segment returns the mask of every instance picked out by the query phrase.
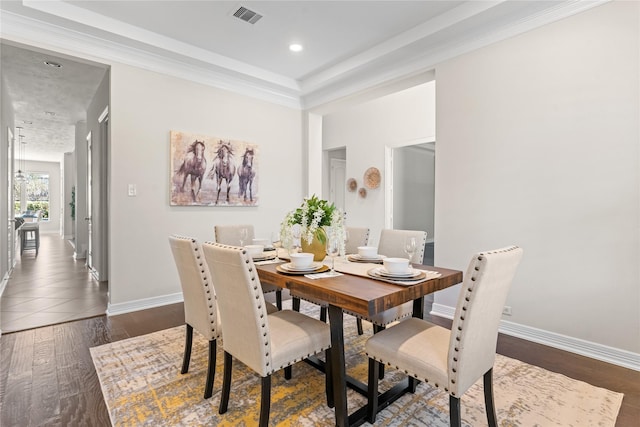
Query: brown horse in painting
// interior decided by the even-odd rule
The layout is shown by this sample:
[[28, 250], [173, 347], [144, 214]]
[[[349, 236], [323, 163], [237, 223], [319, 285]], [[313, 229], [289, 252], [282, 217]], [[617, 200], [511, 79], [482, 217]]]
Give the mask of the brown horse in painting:
[[216, 152], [216, 156], [213, 161], [213, 165], [208, 177], [214, 179], [217, 185], [217, 191], [216, 204], [218, 204], [223, 180], [226, 182], [226, 202], [229, 203], [230, 199], [229, 195], [231, 183], [236, 171], [236, 167], [233, 161], [233, 150], [230, 142], [220, 141]]
[[252, 183], [256, 173], [253, 166], [254, 160], [254, 148], [246, 148], [245, 152], [242, 157], [242, 165], [238, 168], [239, 184], [239, 197], [244, 197], [244, 201], [247, 201], [247, 190], [249, 194], [249, 200], [253, 203], [252, 190]]
[[[205, 149], [204, 141], [195, 140], [189, 147], [181, 165], [177, 173], [183, 176], [181, 191], [184, 192], [186, 181], [189, 176], [191, 179], [191, 192], [192, 200], [195, 202], [201, 188], [204, 174], [206, 169], [207, 163], [206, 159], [204, 155]], [[197, 191], [196, 188], [196, 181], [197, 183]]]

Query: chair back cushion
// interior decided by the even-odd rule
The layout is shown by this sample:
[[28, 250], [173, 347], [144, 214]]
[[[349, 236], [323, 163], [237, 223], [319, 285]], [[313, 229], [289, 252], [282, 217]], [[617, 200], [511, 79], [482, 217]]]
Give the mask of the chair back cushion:
[[345, 254], [358, 254], [358, 246], [365, 246], [368, 244], [369, 236], [369, 228], [363, 227], [345, 227], [348, 234], [348, 238], [345, 245]]
[[230, 225], [214, 225], [215, 241], [218, 243], [234, 246], [240, 246], [240, 233], [241, 229], [246, 228], [248, 231], [248, 235], [247, 240], [244, 245], [252, 244], [255, 237], [254, 229], [253, 225], [234, 224]]
[[207, 242], [202, 245], [205, 258], [210, 270], [217, 297], [224, 337], [224, 350], [238, 359], [262, 376], [266, 376], [272, 371], [270, 334], [266, 308], [259, 278], [251, 257], [244, 249], [212, 242]]
[[417, 246], [416, 251], [411, 260], [412, 263], [421, 264], [423, 263], [427, 234], [425, 231], [409, 230], [405, 230], [383, 229], [380, 235], [380, 239], [378, 247], [378, 253], [390, 257], [396, 257], [405, 258], [408, 256], [404, 251], [404, 242], [406, 237], [415, 237], [417, 241]]
[[194, 239], [175, 235], [168, 238], [178, 272], [184, 299], [185, 322], [190, 325], [209, 340], [220, 338], [221, 331], [217, 320], [217, 309], [215, 293], [211, 281], [209, 271], [202, 255], [198, 242]]
[[499, 324], [506, 299], [515, 273], [523, 252], [520, 247], [512, 246], [491, 251], [479, 253], [473, 257], [465, 274], [453, 322], [448, 354], [449, 390], [452, 395], [460, 396], [479, 378], [493, 366], [495, 355]]

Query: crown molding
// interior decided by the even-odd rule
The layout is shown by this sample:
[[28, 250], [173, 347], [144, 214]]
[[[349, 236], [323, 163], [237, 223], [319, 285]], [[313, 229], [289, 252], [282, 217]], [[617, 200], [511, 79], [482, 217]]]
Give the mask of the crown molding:
[[0, 30], [0, 37], [19, 43], [79, 57], [107, 65], [114, 63], [120, 63], [204, 84], [292, 108], [301, 109], [298, 90], [236, 72], [210, 63], [203, 62], [200, 58], [187, 56], [170, 55], [141, 49], [90, 35], [4, 10], [2, 10]]
[[[118, 41], [92, 35], [2, 9], [0, 36], [13, 41], [88, 59], [108, 65], [115, 62], [169, 75], [296, 109], [321, 109], [323, 105], [350, 98], [358, 98], [360, 94], [383, 86], [392, 87], [396, 82], [407, 81], [435, 68], [439, 63], [606, 3], [611, 0], [575, 1], [562, 1], [513, 22], [502, 17], [504, 23], [487, 29], [480, 35], [464, 36], [464, 23], [479, 15], [492, 13], [493, 8], [510, 5], [509, 1], [481, 2], [468, 2], [438, 17], [411, 29], [364, 52], [323, 71], [309, 76], [300, 82], [249, 65], [94, 13], [64, 2], [57, 1], [47, 2], [26, 0], [22, 3], [29, 8], [50, 14], [99, 29], [110, 37], [117, 36]], [[432, 43], [430, 38], [445, 30], [463, 36], [445, 46]]]

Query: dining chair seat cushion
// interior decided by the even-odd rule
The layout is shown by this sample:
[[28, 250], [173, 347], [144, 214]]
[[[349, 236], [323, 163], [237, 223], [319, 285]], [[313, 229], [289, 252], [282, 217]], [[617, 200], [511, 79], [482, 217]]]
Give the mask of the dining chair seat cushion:
[[447, 387], [448, 380], [447, 367], [447, 361], [450, 338], [450, 331], [447, 329], [418, 318], [410, 318], [375, 334], [368, 339], [365, 346], [365, 352], [367, 356], [387, 365], [389, 361], [394, 361], [391, 366], [403, 370], [407, 374], [437, 387]]
[[268, 316], [269, 326], [271, 333], [272, 369], [277, 370], [293, 364], [319, 352], [331, 347], [329, 329], [327, 324], [298, 312], [290, 310], [282, 310]]

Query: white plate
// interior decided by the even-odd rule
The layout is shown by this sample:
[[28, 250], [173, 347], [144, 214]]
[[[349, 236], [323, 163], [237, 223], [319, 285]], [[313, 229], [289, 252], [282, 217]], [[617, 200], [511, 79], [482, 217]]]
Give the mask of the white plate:
[[267, 251], [269, 252], [264, 252], [260, 254], [254, 256], [251, 258], [255, 261], [262, 261], [274, 259], [276, 258], [276, 253], [273, 251]]
[[301, 268], [294, 267], [291, 263], [286, 263], [279, 266], [284, 270], [292, 272], [309, 272], [317, 270], [321, 268], [322, 268], [323, 264], [319, 262], [313, 262], [311, 266], [307, 267]]
[[412, 269], [406, 273], [391, 273], [387, 271], [383, 266], [378, 268], [374, 269], [374, 273], [382, 277], [391, 278], [411, 278], [418, 277], [421, 273], [421, 271]]
[[364, 257], [358, 254], [353, 254], [348, 256], [350, 257], [357, 261], [380, 261], [385, 258], [387, 258], [383, 255], [378, 255], [374, 257]]

